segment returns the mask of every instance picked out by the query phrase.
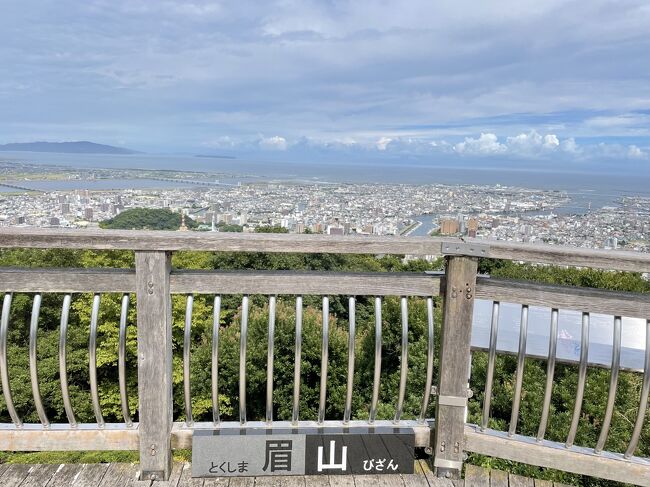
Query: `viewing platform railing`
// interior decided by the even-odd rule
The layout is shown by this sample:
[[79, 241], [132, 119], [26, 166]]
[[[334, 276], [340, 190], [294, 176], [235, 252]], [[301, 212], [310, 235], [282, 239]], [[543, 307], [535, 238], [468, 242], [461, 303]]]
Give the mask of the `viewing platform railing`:
[[[171, 469], [171, 448], [190, 448], [194, 429], [309, 427], [321, 428], [405, 426], [416, 430], [416, 445], [431, 454], [439, 476], [459, 476], [466, 451], [524, 463], [640, 485], [650, 485], [650, 459], [635, 456], [645, 420], [650, 386], [650, 295], [499, 279], [477, 275], [478, 258], [486, 258], [623, 271], [650, 272], [650, 254], [492, 241], [415, 237], [341, 237], [314, 235], [26, 229], [0, 229], [0, 248], [127, 250], [135, 252], [135, 269], [39, 268], [0, 268], [0, 290], [4, 295], [0, 325], [0, 379], [5, 404], [12, 423], [0, 424], [0, 449], [7, 451], [77, 450], [139, 450], [143, 479], [167, 479]], [[228, 252], [433, 255], [445, 256], [445, 273], [370, 273], [286, 271], [200, 271], [171, 268], [171, 252], [182, 250]], [[626, 367], [643, 375], [636, 419], [626, 453], [604, 451], [614, 410], [621, 359], [622, 317], [645, 319], [645, 358], [642, 367]], [[598, 441], [592, 445], [574, 445], [588, 380], [590, 315], [596, 313], [611, 315], [612, 348], [610, 385]], [[529, 306], [551, 307], [548, 352], [544, 357], [547, 372], [541, 419], [536, 438], [517, 434], [527, 349]], [[68, 390], [66, 343], [71, 294], [93, 293], [89, 341], [89, 383], [95, 423], [78, 423]], [[37, 345], [41, 299], [46, 292], [64, 295], [60, 318], [59, 371], [61, 394], [68, 422], [60, 425], [50, 422], [39, 389]], [[119, 391], [123, 423], [106, 423], [103, 417], [97, 375], [98, 319], [102, 293], [122, 293], [118, 348]], [[521, 305], [520, 331], [511, 419], [507, 432], [488, 429], [497, 353], [514, 353], [496, 346], [500, 306], [505, 302]], [[29, 369], [33, 401], [40, 423], [24, 423], [13, 404], [7, 352], [12, 293], [34, 294], [29, 333]], [[211, 295], [214, 308], [211, 367], [212, 422], [193, 422], [190, 373], [192, 316], [195, 295]], [[241, 295], [238, 421], [222, 421], [219, 404], [219, 321], [222, 296]], [[247, 416], [247, 343], [249, 296], [266, 295], [269, 313], [266, 376], [266, 408], [264, 421], [252, 421]], [[285, 295], [295, 297], [294, 377], [291, 420], [277, 421], [273, 411], [275, 320], [276, 299]], [[303, 296], [322, 297], [322, 340], [318, 418], [314, 421], [301, 420], [300, 398]], [[372, 397], [367, 419], [354, 419], [351, 405], [354, 392], [356, 297], [374, 297], [375, 339]], [[328, 398], [329, 305], [331, 296], [344, 296], [348, 301], [348, 370], [343, 417], [325, 417]], [[376, 420], [382, 367], [382, 299], [386, 296], [400, 297], [401, 320], [399, 385], [393, 420]], [[402, 418], [409, 362], [409, 296], [425, 299], [427, 314], [427, 343], [424, 386], [419, 415], [414, 419]], [[557, 361], [563, 360], [578, 367], [578, 381], [568, 438], [562, 443], [545, 440]], [[174, 422], [172, 398], [172, 328], [171, 295], [186, 295], [183, 360], [184, 419]], [[129, 311], [135, 297], [137, 314], [138, 388], [138, 423], [132, 422], [128, 400], [125, 353]], [[468, 401], [474, 401], [468, 386], [472, 356], [475, 351], [488, 351], [488, 362], [480, 425], [466, 424]], [[579, 361], [570, 361], [557, 355], [559, 309], [582, 312]], [[488, 344], [472, 346], [473, 308], [476, 299], [493, 302]], [[442, 296], [441, 335], [435, 336], [435, 298]], [[439, 367], [434, 378], [434, 350], [439, 349]], [[435, 404], [435, 417], [426, 417], [430, 401]]]

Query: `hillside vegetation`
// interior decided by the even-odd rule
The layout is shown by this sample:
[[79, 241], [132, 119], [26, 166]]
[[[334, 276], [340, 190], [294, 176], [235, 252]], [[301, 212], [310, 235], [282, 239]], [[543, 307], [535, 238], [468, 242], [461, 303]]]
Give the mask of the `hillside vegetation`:
[[[169, 230], [178, 230], [181, 224], [181, 213], [175, 213], [168, 209], [133, 208], [124, 211], [111, 219], [100, 222], [100, 227], [107, 229], [122, 229]], [[191, 218], [185, 215], [185, 223], [188, 228], [195, 228], [199, 225]]]

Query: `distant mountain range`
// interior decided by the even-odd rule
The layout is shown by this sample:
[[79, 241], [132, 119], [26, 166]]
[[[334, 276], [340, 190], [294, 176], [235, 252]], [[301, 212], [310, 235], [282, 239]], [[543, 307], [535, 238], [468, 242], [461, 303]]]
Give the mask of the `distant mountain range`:
[[39, 152], [62, 153], [99, 154], [136, 154], [140, 152], [129, 149], [85, 141], [75, 141], [73, 142], [41, 142], [19, 143], [12, 143], [0, 145], [0, 151], [22, 151]]

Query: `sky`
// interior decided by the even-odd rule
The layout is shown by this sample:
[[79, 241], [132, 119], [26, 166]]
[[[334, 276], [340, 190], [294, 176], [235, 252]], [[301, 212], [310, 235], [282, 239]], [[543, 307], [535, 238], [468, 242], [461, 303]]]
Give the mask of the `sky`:
[[278, 0], [250, 1], [112, 0], [4, 0], [0, 17], [0, 142], [88, 140], [150, 152], [250, 155], [287, 160], [369, 160], [387, 158], [454, 164], [494, 164], [504, 160], [512, 164], [585, 168], [605, 166], [626, 171], [650, 168], [650, 4], [645, 0], [504, 0], [498, 1]]

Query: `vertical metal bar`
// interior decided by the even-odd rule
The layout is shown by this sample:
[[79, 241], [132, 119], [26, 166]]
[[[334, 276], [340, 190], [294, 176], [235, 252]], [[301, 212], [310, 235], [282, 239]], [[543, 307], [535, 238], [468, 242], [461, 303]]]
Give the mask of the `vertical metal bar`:
[[274, 366], [274, 345], [275, 325], [276, 303], [276, 296], [270, 296], [269, 299], [268, 337], [267, 356], [267, 363], [266, 406], [266, 423], [271, 424], [273, 420], [273, 388]]
[[15, 409], [12, 397], [8, 373], [7, 350], [7, 341], [8, 329], [12, 299], [12, 293], [6, 293], [4, 296], [1, 316], [0, 321], [0, 378], [2, 385], [3, 394], [9, 414], [14, 424], [17, 428], [21, 428], [23, 424]]
[[611, 373], [606, 409], [600, 434], [594, 452], [599, 453], [603, 451], [608, 435], [614, 407], [619, 371], [621, 347], [621, 331], [622, 325], [620, 316], [614, 316], [613, 343]]
[[348, 349], [348, 368], [347, 383], [346, 398], [344, 410], [344, 423], [349, 423], [351, 416], [352, 399], [354, 380], [355, 356], [355, 344], [356, 322], [356, 302], [354, 297], [349, 297], [349, 326]]
[[485, 430], [487, 428], [489, 419], [494, 372], [496, 357], [496, 352], [498, 328], [499, 309], [500, 305], [499, 301], [494, 301], [493, 303], [491, 324], [487, 373], [484, 397], [482, 422], [481, 423], [481, 430]]
[[375, 345], [374, 364], [373, 389], [369, 417], [369, 423], [373, 424], [376, 418], [379, 395], [381, 368], [382, 336], [382, 304], [381, 297], [375, 297]]
[[98, 391], [97, 368], [96, 362], [97, 334], [98, 320], [101, 295], [99, 294], [94, 294], [91, 316], [89, 347], [89, 367], [90, 385], [93, 408], [97, 423], [99, 428], [104, 428], [104, 420], [102, 414]]
[[322, 311], [322, 339], [321, 362], [320, 392], [318, 416], [318, 423], [321, 424], [325, 421], [326, 399], [327, 378], [328, 370], [328, 353], [329, 331], [329, 298], [325, 295], [323, 298]]
[[38, 323], [41, 301], [41, 293], [34, 296], [31, 318], [29, 341], [29, 363], [31, 386], [35, 405], [40, 421], [45, 428], [49, 428], [50, 424], [43, 406], [39, 385], [37, 362], [37, 341]]
[[72, 428], [77, 428], [77, 423], [70, 399], [68, 386], [67, 373], [66, 348], [69, 313], [71, 302], [71, 294], [66, 294], [63, 301], [62, 308], [60, 326], [59, 349], [59, 369], [61, 388], [64, 407], [69, 423]]
[[590, 317], [589, 313], [583, 312], [582, 317], [581, 342], [580, 359], [579, 371], [576, 395], [572, 419], [565, 446], [569, 448], [573, 445], [577, 431], [583, 401], [587, 370], [588, 360], [589, 338], [589, 331]]
[[639, 407], [632, 436], [628, 447], [624, 455], [626, 458], [630, 458], [634, 453], [637, 447], [646, 414], [648, 402], [648, 397], [650, 390], [650, 318], [646, 322], [646, 344], [645, 351], [644, 374], [641, 391]]
[[218, 379], [219, 353], [219, 337], [220, 325], [221, 303], [221, 296], [217, 295], [214, 299], [213, 312], [212, 348], [211, 369], [211, 382], [212, 398], [213, 422], [216, 427], [220, 422], [219, 402]]
[[248, 324], [249, 302], [249, 297], [245, 294], [242, 299], [242, 308], [240, 336], [240, 353], [239, 376], [239, 394], [240, 398], [239, 405], [239, 410], [240, 422], [242, 425], [246, 423], [246, 364], [247, 344]]
[[515, 434], [517, 425], [521, 398], [521, 393], [525, 362], [527, 334], [528, 310], [528, 305], [522, 305], [521, 311], [519, 344], [516, 375], [514, 395], [510, 422], [508, 436], [512, 436]]
[[408, 303], [407, 298], [403, 296], [401, 299], [401, 315], [402, 327], [401, 346], [400, 369], [400, 380], [398, 397], [394, 421], [396, 423], [400, 421], [401, 417], [406, 389], [408, 366]]
[[122, 296], [119, 334], [118, 357], [118, 366], [119, 384], [122, 412], [125, 423], [128, 428], [132, 428], [133, 424], [130, 414], [126, 381], [126, 340], [128, 313], [130, 302], [130, 295], [126, 293]]
[[432, 381], [433, 377], [434, 353], [434, 311], [433, 298], [428, 296], [427, 301], [428, 331], [427, 360], [427, 365], [425, 383], [420, 415], [418, 419], [420, 423], [424, 423], [426, 418], [426, 411], [427, 411], [431, 394]]
[[294, 370], [293, 406], [292, 413], [292, 424], [297, 425], [299, 418], [301, 370], [301, 359], [302, 337], [302, 296], [297, 296], [296, 299], [295, 335], [295, 347]]
[[188, 293], [186, 300], [186, 306], [184, 332], [183, 349], [183, 376], [184, 394], [185, 420], [186, 426], [191, 426], [193, 422], [191, 396], [191, 384], [190, 380], [191, 374], [190, 364], [191, 354], [191, 330], [193, 306], [193, 295]]
[[552, 392], [554, 380], [554, 373], [556, 358], [558, 323], [558, 309], [552, 309], [551, 314], [551, 319], [549, 343], [549, 348], [547, 366], [547, 373], [544, 398], [543, 402], [542, 413], [536, 439], [540, 443], [544, 438], [547, 425], [550, 406], [552, 396]]

